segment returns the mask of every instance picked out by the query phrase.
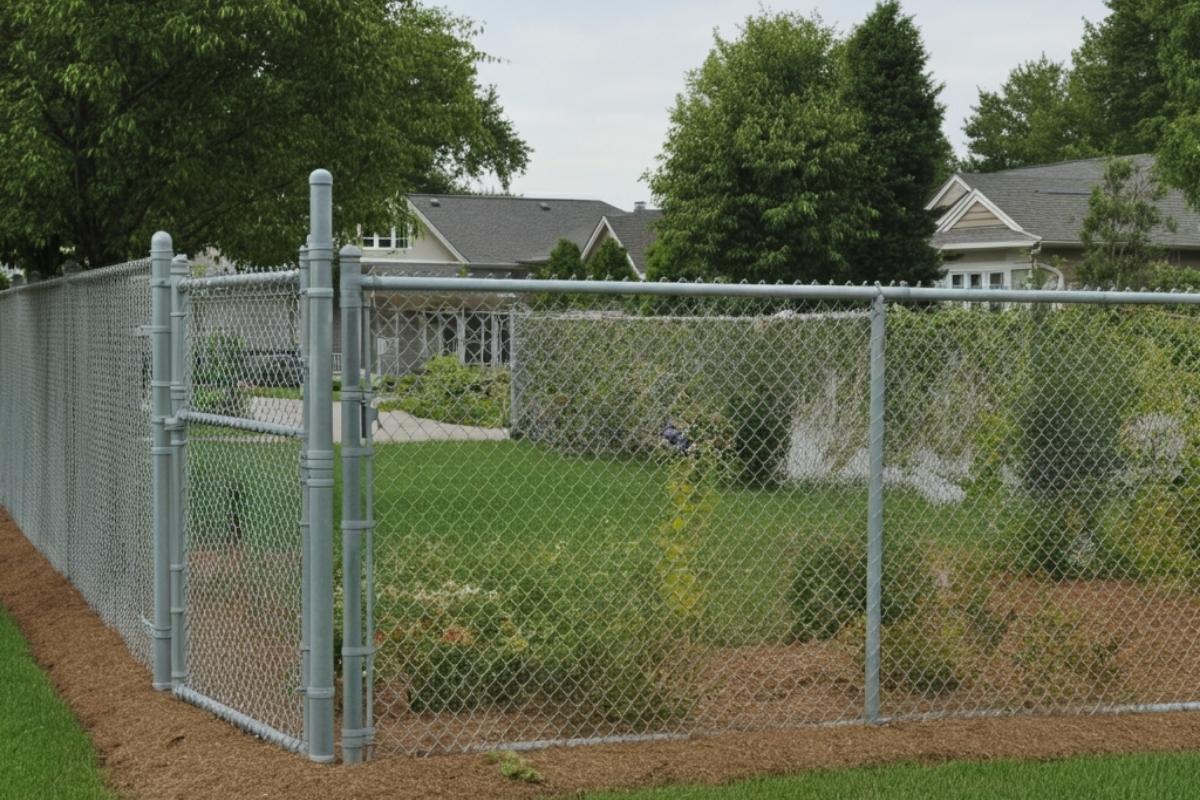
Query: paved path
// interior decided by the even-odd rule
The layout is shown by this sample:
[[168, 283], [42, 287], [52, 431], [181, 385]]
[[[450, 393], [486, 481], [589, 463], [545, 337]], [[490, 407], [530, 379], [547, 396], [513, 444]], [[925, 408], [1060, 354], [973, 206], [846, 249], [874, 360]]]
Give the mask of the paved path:
[[[379, 443], [411, 442], [418, 441], [477, 441], [506, 440], [510, 437], [507, 429], [457, 425], [417, 417], [402, 411], [387, 411], [378, 413], [378, 421], [374, 433], [374, 442]], [[258, 420], [299, 427], [302, 417], [301, 400], [251, 397], [250, 416]], [[333, 402], [333, 435], [335, 444], [341, 442], [341, 402]]]

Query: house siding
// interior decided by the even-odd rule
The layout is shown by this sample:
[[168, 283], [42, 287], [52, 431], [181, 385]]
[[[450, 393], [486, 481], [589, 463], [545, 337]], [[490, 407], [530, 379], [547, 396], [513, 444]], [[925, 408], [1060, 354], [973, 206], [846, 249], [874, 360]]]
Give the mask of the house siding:
[[958, 222], [951, 227], [955, 229], [964, 229], [988, 227], [1005, 227], [1003, 222], [981, 203], [977, 202], [972, 205]]

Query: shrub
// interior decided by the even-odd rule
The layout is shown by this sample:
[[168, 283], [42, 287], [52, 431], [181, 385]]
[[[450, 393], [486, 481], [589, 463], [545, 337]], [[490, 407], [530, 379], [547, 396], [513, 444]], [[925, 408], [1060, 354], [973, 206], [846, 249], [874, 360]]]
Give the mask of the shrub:
[[400, 378], [395, 385], [396, 398], [384, 400], [379, 406], [380, 411], [402, 410], [420, 417], [446, 423], [490, 427], [505, 427], [508, 423], [509, 385], [509, 372], [505, 370], [463, 365], [455, 356], [445, 356], [432, 359], [426, 363], [421, 373]]
[[234, 417], [248, 417], [252, 386], [246, 381], [245, 371], [247, 367], [246, 345], [243, 339], [233, 334], [218, 332], [206, 336], [194, 369], [194, 385], [191, 405], [196, 411]]
[[1014, 661], [1021, 671], [1027, 695], [1047, 704], [1061, 704], [1067, 702], [1092, 702], [1116, 683], [1120, 675], [1117, 657], [1119, 643], [1115, 635], [1102, 635], [1091, 629], [1079, 613], [1063, 610], [1053, 605], [1043, 596], [1036, 613], [1022, 633]]
[[409, 708], [415, 712], [467, 711], [490, 705], [556, 702], [596, 708], [610, 721], [653, 725], [679, 716], [684, 706], [666, 678], [674, 652], [663, 622], [648, 619], [627, 604], [606, 609], [579, 587], [544, 569], [533, 569], [505, 591], [449, 581], [438, 587], [423, 588], [402, 597], [400, 607], [387, 609], [379, 616], [377, 670], [386, 681], [407, 677]]
[[1082, 310], [1060, 312], [1039, 325], [1029, 358], [1029, 375], [1017, 411], [1019, 473], [1024, 492], [1038, 504], [1035, 512], [1024, 516], [1017, 533], [1026, 568], [1058, 578], [1080, 575], [1095, 570], [1102, 532], [1100, 524], [1105, 496], [1124, 465], [1118, 437], [1132, 390], [1128, 375], [1130, 350], [1110, 334], [1106, 311]]
[[[838, 634], [842, 627], [866, 614], [867, 554], [865, 536], [859, 535], [833, 534], [803, 547], [789, 593], [789, 600], [793, 615], [792, 636], [799, 641], [830, 638]], [[902, 543], [888, 544], [884, 561], [881, 614], [884, 625], [907, 620], [917, 611], [923, 599], [934, 591], [933, 578], [914, 546]]]

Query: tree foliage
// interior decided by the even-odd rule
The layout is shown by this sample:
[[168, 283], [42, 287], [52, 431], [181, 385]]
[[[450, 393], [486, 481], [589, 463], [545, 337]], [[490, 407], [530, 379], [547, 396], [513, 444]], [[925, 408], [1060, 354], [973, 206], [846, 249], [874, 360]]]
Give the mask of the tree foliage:
[[613, 238], [607, 238], [592, 255], [587, 264], [589, 277], [594, 280], [637, 280], [637, 275], [630, 263], [626, 250], [622, 247]]
[[564, 280], [583, 279], [586, 275], [579, 246], [570, 240], [564, 238], [559, 240], [551, 251], [548, 260], [544, 265], [539, 265], [534, 271], [535, 278]]
[[948, 175], [952, 152], [942, 130], [944, 108], [937, 99], [942, 87], [933, 81], [928, 71], [928, 56], [913, 18], [903, 15], [898, 0], [885, 0], [853, 32], [844, 46], [845, 98], [860, 114], [871, 145], [864, 154], [872, 169], [871, 180], [864, 185], [865, 198], [875, 215], [870, 237], [865, 236], [848, 250], [849, 278], [855, 282], [891, 281], [924, 282], [938, 278], [941, 257], [928, 243], [936, 228], [935, 216], [923, 207], [937, 187]]
[[476, 66], [487, 57], [471, 43], [475, 30], [468, 21], [411, 0], [205, 0], [110, 0], [101, 4], [61, 0], [9, 0], [0, 6], [0, 147], [7, 165], [0, 179], [0, 260], [52, 274], [69, 254], [89, 268], [143, 254], [154, 228], [172, 231], [178, 248], [194, 252], [211, 245], [235, 260], [271, 264], [292, 258], [304, 235], [308, 172], [320, 165], [334, 172], [337, 220], [348, 236], [354, 223], [383, 230], [403, 214], [404, 191], [445, 190], [470, 177], [493, 173], [504, 183], [525, 167], [529, 151], [504, 116], [494, 89], [478, 84]]
[[1192, 0], [1105, 0], [1110, 13], [1099, 23], [1085, 22], [1084, 38], [1067, 65], [1043, 58], [1017, 66], [998, 93], [981, 90], [979, 102], [965, 124], [969, 153], [966, 164], [969, 169], [985, 171], [1101, 155], [1129, 155], [1156, 151], [1181, 109], [1186, 108], [1170, 79], [1172, 63], [1192, 64], [1197, 51], [1193, 45], [1183, 45], [1184, 58], [1171, 58], [1172, 44], [1181, 45], [1181, 22], [1197, 4]]
[[1023, 63], [1014, 69], [998, 92], [981, 91], [979, 101], [965, 125], [969, 153], [964, 165], [968, 171], [986, 172], [1096, 155], [1098, 151], [1080, 135], [1077, 110], [1070, 95], [1070, 69], [1043, 56], [1039, 60]]
[[1145, 287], [1151, 282], [1156, 261], [1162, 257], [1162, 251], [1152, 240], [1153, 229], [1171, 222], [1164, 219], [1158, 204], [1166, 192], [1149, 173], [1129, 158], [1114, 158], [1107, 163], [1102, 183], [1094, 188], [1089, 201], [1089, 210], [1081, 229], [1081, 239], [1085, 249], [1085, 256], [1079, 270], [1079, 277], [1086, 283], [1094, 286]]
[[684, 92], [677, 98], [659, 165], [647, 177], [664, 213], [648, 266], [648, 278], [717, 278], [766, 282], [823, 279], [846, 273], [845, 249], [874, 218], [862, 189], [871, 172], [863, 157], [867, 145], [860, 115], [842, 96], [836, 34], [818, 19], [783, 13], [748, 17], [736, 39], [715, 38], [715, 45], [702, 66], [688, 74]]

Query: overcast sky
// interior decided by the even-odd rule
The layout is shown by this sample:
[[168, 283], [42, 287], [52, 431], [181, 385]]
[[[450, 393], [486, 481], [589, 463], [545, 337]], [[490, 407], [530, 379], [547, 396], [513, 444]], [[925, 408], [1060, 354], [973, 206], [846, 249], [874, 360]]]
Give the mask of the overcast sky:
[[[735, 36], [740, 22], [763, 7], [809, 13], [814, 10], [845, 33], [874, 7], [874, 0], [807, 3], [763, 3], [758, 0], [608, 0], [600, 3], [575, 0], [441, 0], [436, 2], [485, 26], [476, 44], [502, 61], [480, 66], [482, 82], [495, 84], [508, 115], [533, 150], [529, 171], [515, 182], [512, 190], [527, 196], [568, 196], [600, 198], [629, 210], [635, 200], [651, 200], [641, 174], [654, 165], [666, 134], [669, 109], [683, 86], [684, 72], [699, 65], [712, 47], [714, 28], [729, 38]], [[1106, 13], [1102, 0], [908, 0], [903, 4], [921, 28], [934, 75], [946, 86], [941, 97], [947, 107], [946, 132], [959, 154], [965, 149], [961, 126], [981, 88], [996, 89], [1016, 63], [1046, 54], [1054, 60], [1066, 60], [1081, 38], [1084, 18], [1097, 22]]]

